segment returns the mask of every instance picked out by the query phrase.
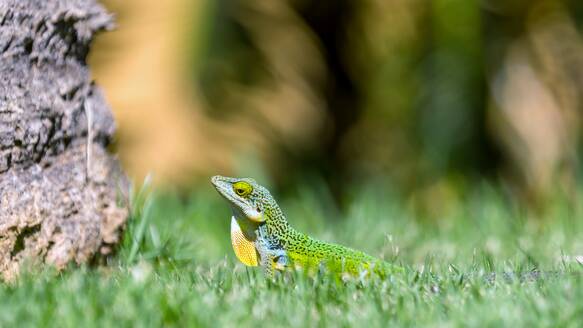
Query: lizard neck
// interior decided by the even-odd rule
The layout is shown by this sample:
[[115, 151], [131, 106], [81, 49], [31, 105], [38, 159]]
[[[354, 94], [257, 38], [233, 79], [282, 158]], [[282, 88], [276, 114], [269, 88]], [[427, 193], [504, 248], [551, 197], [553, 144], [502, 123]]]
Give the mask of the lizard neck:
[[266, 218], [264, 229], [264, 231], [268, 238], [275, 242], [277, 242], [280, 246], [285, 247], [289, 244], [290, 240], [294, 238], [298, 234], [297, 231], [290, 226], [283, 212], [275, 201], [271, 200], [268, 204], [264, 210], [264, 214]]

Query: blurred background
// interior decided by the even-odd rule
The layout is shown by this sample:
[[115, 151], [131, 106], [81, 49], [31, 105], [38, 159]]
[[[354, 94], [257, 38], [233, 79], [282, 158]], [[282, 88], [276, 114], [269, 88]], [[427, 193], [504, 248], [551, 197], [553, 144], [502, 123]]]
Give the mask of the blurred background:
[[443, 210], [477, 185], [495, 184], [508, 195], [537, 209], [558, 193], [574, 200], [581, 177], [581, 119], [583, 104], [583, 1], [577, 0], [357, 0], [312, 1], [306, 0], [261, 1], [257, 0], [108, 0], [103, 2], [116, 17], [117, 29], [98, 36], [89, 59], [95, 79], [104, 90], [118, 122], [118, 136], [113, 146], [133, 180], [140, 181], [151, 172], [158, 186], [188, 190], [201, 184], [208, 185], [208, 177], [215, 174], [253, 176], [281, 193], [307, 181], [317, 181], [340, 206], [350, 200], [350, 190], [356, 185], [374, 183], [404, 196], [415, 207], [431, 212]]

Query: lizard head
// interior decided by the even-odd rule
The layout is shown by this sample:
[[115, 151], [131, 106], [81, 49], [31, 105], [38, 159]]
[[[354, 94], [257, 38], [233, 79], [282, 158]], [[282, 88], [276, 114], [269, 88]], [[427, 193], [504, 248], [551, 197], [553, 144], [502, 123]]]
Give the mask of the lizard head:
[[244, 217], [254, 222], [259, 223], [265, 222], [266, 218], [264, 211], [265, 207], [271, 196], [267, 190], [255, 182], [255, 180], [248, 178], [234, 178], [219, 176], [218, 175], [211, 178], [212, 183], [219, 193], [228, 201], [237, 217]]

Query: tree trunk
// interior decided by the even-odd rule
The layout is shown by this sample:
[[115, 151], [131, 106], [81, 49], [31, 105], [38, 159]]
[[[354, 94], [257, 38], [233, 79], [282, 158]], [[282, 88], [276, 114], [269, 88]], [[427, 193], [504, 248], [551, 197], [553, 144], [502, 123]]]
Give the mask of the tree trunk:
[[113, 118], [101, 92], [91, 81], [86, 59], [94, 33], [112, 27], [112, 18], [95, 0], [0, 0], [0, 273], [6, 280], [16, 276], [24, 262], [50, 264], [60, 269], [70, 262], [82, 263], [92, 259], [99, 254], [107, 254], [120, 237], [121, 229], [128, 215], [128, 208], [119, 205], [121, 197], [127, 189], [127, 181], [117, 162], [106, 150], [115, 129]]

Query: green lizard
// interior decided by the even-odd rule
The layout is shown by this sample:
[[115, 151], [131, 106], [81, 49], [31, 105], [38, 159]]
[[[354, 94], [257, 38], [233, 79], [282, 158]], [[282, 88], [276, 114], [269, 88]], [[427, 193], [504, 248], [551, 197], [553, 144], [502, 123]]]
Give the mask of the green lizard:
[[383, 277], [401, 268], [371, 256], [362, 252], [339, 245], [320, 241], [298, 231], [291, 227], [282, 211], [267, 189], [256, 183], [253, 179], [245, 178], [234, 178], [219, 176], [215, 176], [210, 180], [218, 192], [228, 201], [231, 206], [233, 214], [231, 221], [231, 240], [234, 251], [238, 259], [247, 266], [261, 266], [268, 277], [273, 277], [276, 272], [292, 268], [301, 268], [310, 272], [323, 269], [333, 273], [342, 278], [350, 276], [355, 277], [369, 276], [371, 273]]

